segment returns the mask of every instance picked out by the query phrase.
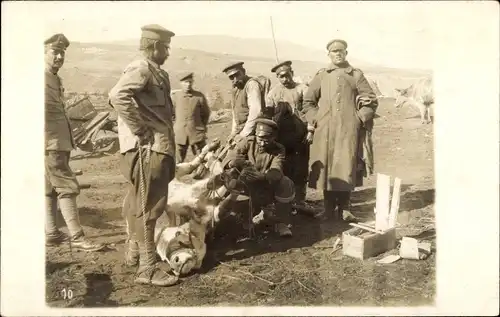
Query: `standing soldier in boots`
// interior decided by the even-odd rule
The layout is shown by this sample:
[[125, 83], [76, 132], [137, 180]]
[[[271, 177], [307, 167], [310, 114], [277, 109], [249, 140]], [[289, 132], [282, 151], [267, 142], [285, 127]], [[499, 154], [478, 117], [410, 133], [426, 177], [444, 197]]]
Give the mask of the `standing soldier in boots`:
[[309, 214], [313, 214], [313, 208], [305, 202], [308, 173], [309, 153], [309, 144], [306, 139], [307, 133], [307, 123], [302, 118], [303, 103], [304, 95], [307, 90], [307, 85], [296, 83], [293, 79], [294, 74], [291, 61], [285, 61], [273, 67], [270, 72], [276, 73], [279, 83], [271, 89], [267, 96], [265, 113], [273, 119], [278, 125], [278, 132], [277, 141], [285, 147], [286, 151], [286, 159], [284, 163], [284, 174], [294, 181], [296, 195], [293, 205], [294, 209]]
[[182, 88], [183, 89], [173, 94], [172, 99], [174, 110], [174, 116], [175, 120], [174, 129], [177, 152], [177, 163], [184, 162], [189, 145], [191, 147], [192, 152], [195, 156], [201, 153], [202, 148], [206, 145], [206, 140], [207, 126], [210, 115], [210, 110], [205, 96], [199, 91], [193, 90], [193, 73], [189, 72], [181, 75], [180, 79]]
[[[126, 264], [132, 266], [138, 265], [135, 283], [162, 286], [173, 285], [178, 281], [178, 277], [159, 267], [164, 264], [157, 261], [154, 240], [154, 231], [157, 219], [163, 214], [167, 204], [168, 186], [175, 174], [175, 143], [172, 118], [173, 108], [170, 96], [171, 90], [169, 76], [161, 67], [169, 56], [171, 38], [176, 34], [158, 25], [147, 25], [142, 28], [142, 35], [140, 41], [140, 49], [143, 53], [143, 57], [134, 61], [127, 66], [119, 80], [109, 93], [109, 102], [118, 113], [118, 130], [121, 156], [120, 169], [130, 185], [123, 204], [123, 213], [127, 221], [129, 238], [125, 256]], [[144, 168], [141, 174], [141, 162]]]
[[308, 140], [312, 141], [310, 156], [311, 170], [309, 180], [309, 186], [313, 188], [322, 189], [324, 194], [324, 206], [326, 212], [334, 211], [337, 218], [347, 220], [344, 214], [349, 215], [348, 210], [350, 203], [350, 193], [357, 186], [362, 186], [363, 177], [373, 173], [373, 152], [371, 140], [371, 134], [375, 112], [378, 106], [377, 98], [361, 70], [351, 66], [346, 59], [347, 51], [347, 44], [344, 40], [336, 39], [326, 44], [331, 63], [328, 67], [319, 71], [311, 81], [307, 92], [304, 98], [304, 108], [308, 125]]
[[44, 42], [45, 62], [45, 153], [46, 219], [46, 245], [51, 246], [57, 245], [68, 238], [57, 228], [55, 221], [58, 202], [63, 217], [68, 228], [72, 248], [88, 251], [95, 251], [103, 249], [106, 245], [93, 243], [86, 239], [79, 217], [76, 199], [80, 191], [78, 182], [69, 165], [70, 153], [75, 147], [68, 118], [65, 113], [64, 90], [61, 79], [58, 74], [59, 69], [64, 65], [65, 51], [70, 44], [67, 38], [62, 34], [55, 34]]

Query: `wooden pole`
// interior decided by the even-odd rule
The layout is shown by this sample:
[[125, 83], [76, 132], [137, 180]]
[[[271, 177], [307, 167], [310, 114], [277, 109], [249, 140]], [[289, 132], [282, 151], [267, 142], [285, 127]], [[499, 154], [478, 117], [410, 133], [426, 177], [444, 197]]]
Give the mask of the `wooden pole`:
[[276, 62], [279, 63], [278, 53], [275, 37], [273, 23], [272, 16], [270, 16], [270, 20], [271, 26], [272, 35], [274, 46], [275, 52]]

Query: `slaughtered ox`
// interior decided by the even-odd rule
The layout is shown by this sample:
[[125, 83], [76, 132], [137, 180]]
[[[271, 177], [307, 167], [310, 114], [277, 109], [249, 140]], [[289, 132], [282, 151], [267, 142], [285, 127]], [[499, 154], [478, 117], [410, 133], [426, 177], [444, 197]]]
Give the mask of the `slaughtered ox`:
[[398, 108], [402, 106], [403, 104], [408, 103], [417, 107], [419, 110], [422, 124], [431, 123], [430, 111], [430, 107], [434, 104], [433, 87], [433, 83], [432, 78], [422, 78], [407, 88], [403, 89], [395, 89], [396, 93], [396, 98], [395, 107]]
[[[175, 178], [169, 183], [168, 198], [168, 205], [166, 209], [168, 224], [164, 226], [158, 226], [155, 230], [155, 238], [156, 250], [161, 259], [170, 265], [175, 274], [183, 275], [200, 268], [206, 253], [206, 246], [205, 239], [208, 230], [212, 229], [218, 218], [219, 204], [228, 192], [223, 184], [215, 182], [213, 175], [218, 175], [223, 172], [221, 162], [213, 151], [219, 146], [218, 140], [205, 146], [200, 155], [190, 162], [176, 164]], [[180, 180], [183, 177], [196, 171], [197, 178], [203, 178], [189, 184]]]

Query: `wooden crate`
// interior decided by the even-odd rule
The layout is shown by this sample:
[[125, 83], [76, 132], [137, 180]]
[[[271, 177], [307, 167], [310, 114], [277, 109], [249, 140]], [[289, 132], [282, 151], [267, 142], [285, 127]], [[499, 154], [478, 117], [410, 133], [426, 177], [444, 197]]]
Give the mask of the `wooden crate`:
[[383, 233], [379, 233], [369, 232], [356, 227], [343, 232], [343, 254], [352, 257], [364, 260], [371, 257], [376, 256], [387, 251], [395, 248], [397, 243], [396, 238], [396, 231], [394, 227], [389, 229]]
[[355, 224], [350, 223], [354, 228], [348, 230], [343, 233], [343, 254], [363, 260], [396, 248], [396, 231], [397, 215], [399, 210], [401, 179], [395, 177], [394, 189], [391, 203], [390, 198], [390, 189], [391, 177], [383, 174], [377, 174], [377, 180], [376, 197], [375, 220], [369, 223]]

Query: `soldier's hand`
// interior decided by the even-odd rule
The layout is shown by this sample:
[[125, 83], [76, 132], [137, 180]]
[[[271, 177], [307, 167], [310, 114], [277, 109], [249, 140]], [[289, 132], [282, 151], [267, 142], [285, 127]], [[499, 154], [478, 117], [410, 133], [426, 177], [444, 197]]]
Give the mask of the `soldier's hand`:
[[212, 151], [216, 149], [220, 146], [220, 140], [217, 138], [215, 139], [211, 142], [208, 144], [207, 145], [207, 149], [208, 151]]
[[304, 143], [308, 144], [312, 144], [313, 143], [314, 133], [312, 132], [308, 132], [304, 140]]
[[259, 172], [252, 166], [253, 167], [247, 167], [243, 169], [240, 175], [241, 178], [244, 182], [249, 183], [265, 179], [265, 175], [263, 173]]
[[154, 133], [151, 129], [147, 128], [145, 129], [144, 129], [142, 133], [138, 135], [136, 135], [136, 138], [138, 145], [143, 146], [143, 145], [152, 144], [154, 141]]

